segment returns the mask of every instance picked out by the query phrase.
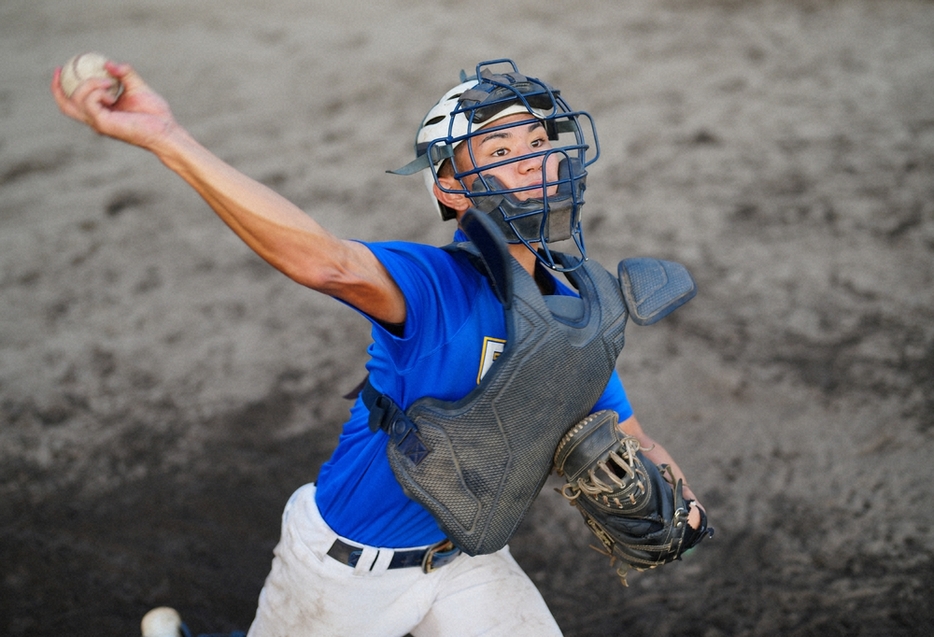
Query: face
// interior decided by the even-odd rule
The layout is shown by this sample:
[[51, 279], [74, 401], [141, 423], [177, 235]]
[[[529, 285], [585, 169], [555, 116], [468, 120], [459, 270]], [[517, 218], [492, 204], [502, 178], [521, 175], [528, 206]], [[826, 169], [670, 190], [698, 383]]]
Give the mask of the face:
[[[500, 130], [492, 130], [487, 133], [481, 132], [469, 139], [470, 149], [463, 143], [456, 149], [454, 159], [460, 173], [474, 168], [481, 168], [502, 162], [510, 162], [481, 171], [484, 176], [494, 176], [506, 189], [529, 188], [513, 194], [520, 200], [542, 197], [541, 186], [543, 180], [553, 183], [557, 180], [559, 157], [557, 153], [548, 156], [544, 176], [542, 175], [543, 153], [553, 148], [543, 124], [528, 114], [518, 113], [494, 121], [488, 127], [495, 128], [511, 124], [516, 125]], [[476, 173], [462, 179], [468, 190], [479, 177]], [[548, 194], [552, 195], [557, 191], [557, 186], [548, 186]]]

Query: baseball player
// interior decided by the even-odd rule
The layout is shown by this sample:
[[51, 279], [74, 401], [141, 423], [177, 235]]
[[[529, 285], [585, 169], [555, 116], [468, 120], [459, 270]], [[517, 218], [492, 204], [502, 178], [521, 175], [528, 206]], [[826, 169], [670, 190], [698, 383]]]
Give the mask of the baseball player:
[[[608, 302], [607, 292], [577, 293], [559, 273], [566, 272], [575, 285], [591, 276], [579, 220], [587, 168], [599, 155], [589, 115], [571, 110], [558, 92], [539, 80], [522, 75], [510, 60], [478, 64], [475, 74], [448, 91], [423, 119], [416, 136], [416, 159], [396, 173], [423, 173], [438, 215], [457, 224], [452, 245], [443, 248], [404, 242], [363, 242], [338, 238], [284, 198], [229, 166], [199, 144], [174, 119], [167, 103], [127, 64], [108, 63], [107, 71], [124, 85], [121, 97], [113, 99], [108, 78], [85, 81], [69, 98], [62, 92], [56, 71], [51, 90], [62, 112], [100, 133], [150, 151], [196, 190], [217, 214], [256, 253], [294, 281], [348, 304], [373, 324], [367, 384], [352, 407], [335, 450], [313, 483], [298, 488], [284, 508], [281, 536], [249, 635], [253, 637], [448, 635], [560, 635], [560, 630], [537, 589], [511, 556], [506, 543], [548, 472], [556, 441], [580, 416], [611, 413], [616, 435], [635, 441], [641, 457], [666, 469], [683, 496], [679, 512], [694, 534], [706, 529], [706, 517], [674, 459], [639, 425], [612, 362], [553, 378], [534, 365], [539, 356], [514, 343], [521, 308], [547, 299], [548, 307], [571, 307], [581, 294], [589, 316]], [[497, 421], [459, 417], [467, 408], [515, 421], [516, 403], [539, 405], [543, 424], [557, 412], [558, 437], [547, 439], [548, 467], [525, 481], [517, 505], [506, 505], [506, 487], [477, 485], [480, 474], [491, 473], [503, 484], [511, 481], [526, 454], [516, 451], [507, 431], [503, 450], [474, 460], [448, 459], [428, 435], [436, 429], [446, 435], [460, 423], [469, 422], [458, 435], [498, 440]], [[416, 408], [435, 406], [451, 417], [417, 415]], [[441, 458], [428, 477], [416, 475], [419, 467], [432, 467], [433, 458]], [[561, 323], [581, 323], [572, 308]], [[557, 250], [559, 240], [573, 247], [571, 256]], [[507, 380], [501, 372], [508, 358], [512, 367]], [[613, 315], [597, 331], [610, 331]], [[564, 337], [546, 336], [545, 345]], [[511, 459], [500, 468], [496, 458]]]

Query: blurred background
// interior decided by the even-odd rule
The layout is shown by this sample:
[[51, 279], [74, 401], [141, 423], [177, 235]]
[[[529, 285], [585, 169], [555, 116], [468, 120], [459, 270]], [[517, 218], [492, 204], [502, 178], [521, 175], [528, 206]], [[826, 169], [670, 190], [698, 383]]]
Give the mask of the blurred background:
[[385, 174], [410, 160], [417, 122], [441, 94], [479, 61], [506, 57], [560, 89], [571, 105], [594, 115], [603, 153], [590, 172], [584, 216], [589, 253], [612, 271], [623, 257], [647, 255], [684, 262], [699, 281], [699, 297], [655, 327], [630, 327], [619, 369], [641, 422], [676, 458], [709, 511], [717, 536], [681, 562], [619, 582], [607, 560], [590, 549], [590, 533], [549, 482], [511, 546], [569, 636], [926, 635], [934, 633], [931, 457], [934, 453], [934, 2], [918, 0], [581, 0], [567, 4], [473, 0], [304, 1], [6, 0], [0, 5], [0, 575], [0, 634], [18, 636], [138, 635], [141, 615], [156, 605], [176, 606], [194, 632], [247, 629], [277, 541], [281, 511], [291, 491], [312, 479], [333, 448], [350, 403], [342, 398], [363, 376], [369, 324], [344, 306], [298, 287], [254, 256], [179, 179], [144, 152], [95, 135], [59, 113], [47, 90], [53, 69], [74, 54], [92, 49], [131, 63], [172, 105], [178, 120], [214, 153], [294, 201], [339, 236], [445, 244], [455, 229], [435, 217], [421, 180]]

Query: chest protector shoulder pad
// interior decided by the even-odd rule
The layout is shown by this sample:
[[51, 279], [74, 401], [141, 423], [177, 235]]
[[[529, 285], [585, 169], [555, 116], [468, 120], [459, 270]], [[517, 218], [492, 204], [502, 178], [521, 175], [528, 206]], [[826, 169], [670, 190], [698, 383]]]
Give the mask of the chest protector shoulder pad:
[[598, 264], [588, 260], [568, 275], [581, 297], [543, 297], [532, 277], [510, 256], [498, 229], [485, 214], [469, 212], [460, 223], [472, 242], [454, 249], [470, 251], [486, 270], [494, 290], [505, 308], [508, 340], [505, 349], [474, 390], [458, 401], [448, 402], [424, 396], [403, 412], [393, 401], [368, 385], [364, 391], [372, 429], [382, 429], [391, 437], [386, 451], [393, 471], [407, 495], [427, 508], [451, 540], [469, 555], [491, 553], [503, 547], [513, 535], [551, 471], [553, 453], [562, 436], [575, 423], [588, 415], [606, 386], [624, 344], [624, 328], [633, 305], [635, 322], [654, 322], [694, 296], [694, 281], [680, 265], [650, 260], [650, 266], [668, 282], [671, 266], [678, 266], [688, 278], [677, 283], [681, 293], [673, 294], [670, 285], [659, 286], [653, 275], [647, 288], [642, 274], [632, 278], [621, 262], [619, 281]]

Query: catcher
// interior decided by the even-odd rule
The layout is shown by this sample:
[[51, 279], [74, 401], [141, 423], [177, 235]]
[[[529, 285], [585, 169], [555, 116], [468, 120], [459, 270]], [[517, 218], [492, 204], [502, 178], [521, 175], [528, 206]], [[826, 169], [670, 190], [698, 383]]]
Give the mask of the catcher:
[[281, 536], [249, 636], [292, 636], [561, 635], [559, 627], [532, 582], [511, 557], [507, 544], [554, 466], [569, 479], [564, 494], [578, 506], [613, 558], [641, 569], [675, 559], [707, 533], [706, 517], [673, 458], [639, 426], [615, 368], [628, 320], [648, 325], [692, 298], [693, 281], [680, 265], [648, 259], [621, 262], [616, 277], [586, 257], [580, 219], [587, 169], [600, 155], [590, 115], [571, 109], [557, 90], [520, 72], [509, 59], [481, 63], [430, 110], [417, 130], [416, 159], [396, 173], [422, 173], [440, 218], [457, 222], [453, 244], [440, 248], [405, 242], [365, 242], [340, 239], [267, 187], [243, 175], [199, 144], [176, 122], [167, 104], [127, 65], [108, 63], [107, 69], [125, 88], [119, 99], [109, 93], [110, 79], [88, 80], [67, 98], [54, 75], [51, 89], [62, 112], [100, 133], [149, 150], [197, 191], [214, 211], [250, 248], [296, 282], [341, 301], [373, 323], [367, 379], [355, 401], [334, 452], [313, 481], [297, 489], [283, 511]]

